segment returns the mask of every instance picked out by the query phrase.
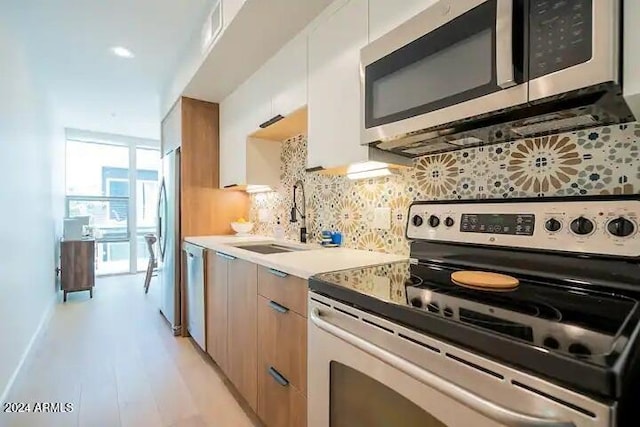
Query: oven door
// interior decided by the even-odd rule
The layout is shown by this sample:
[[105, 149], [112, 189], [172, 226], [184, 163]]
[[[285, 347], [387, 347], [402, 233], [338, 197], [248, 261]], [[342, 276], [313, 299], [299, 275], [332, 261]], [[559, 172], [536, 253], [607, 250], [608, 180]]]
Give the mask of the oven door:
[[361, 50], [362, 102], [363, 121], [362, 142], [369, 143], [398, 138], [412, 132], [425, 130], [445, 124], [526, 103], [528, 99], [528, 87], [525, 81], [524, 41], [526, 12], [524, 0], [440, 0], [440, 1]]
[[530, 20], [529, 83], [530, 101], [535, 102], [556, 95], [597, 85], [603, 83], [619, 83], [621, 8], [620, 0], [575, 0], [567, 1], [531, 0]]
[[[308, 427], [375, 427], [392, 426], [415, 427], [590, 427], [611, 426], [612, 408], [522, 374], [511, 373], [509, 368], [498, 368], [485, 359], [435, 340], [427, 339], [416, 332], [310, 292], [308, 338]], [[512, 380], [524, 386], [514, 386]]]

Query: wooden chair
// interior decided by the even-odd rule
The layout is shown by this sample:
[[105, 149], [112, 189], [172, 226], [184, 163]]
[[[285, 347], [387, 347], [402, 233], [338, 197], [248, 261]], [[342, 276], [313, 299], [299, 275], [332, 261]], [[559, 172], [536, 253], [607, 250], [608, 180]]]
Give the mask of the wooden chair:
[[146, 272], [144, 284], [145, 294], [147, 294], [149, 289], [151, 278], [156, 275], [155, 272], [158, 266], [157, 261], [153, 247], [157, 240], [156, 236], [152, 232], [144, 236], [147, 246], [149, 254], [149, 261], [148, 266]]

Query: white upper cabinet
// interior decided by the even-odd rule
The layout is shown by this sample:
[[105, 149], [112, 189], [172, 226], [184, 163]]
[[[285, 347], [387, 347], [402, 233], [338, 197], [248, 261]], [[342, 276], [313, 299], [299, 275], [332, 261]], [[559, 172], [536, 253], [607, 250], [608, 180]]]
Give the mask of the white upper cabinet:
[[281, 144], [273, 141], [265, 141], [247, 136], [257, 128], [256, 119], [265, 112], [265, 107], [252, 103], [257, 99], [253, 84], [243, 84], [220, 104], [220, 187], [270, 186], [275, 187], [279, 182]]
[[351, 0], [320, 24], [309, 35], [309, 53], [308, 112], [309, 116], [308, 135], [308, 168], [323, 167], [328, 169], [367, 160], [368, 149], [360, 144], [360, 80], [359, 71], [360, 49], [368, 43], [368, 0]]
[[[248, 137], [258, 130], [260, 125], [279, 114], [286, 116], [307, 104], [307, 38], [302, 34], [293, 39], [221, 103], [220, 126], [220, 178], [221, 186], [277, 185], [279, 178], [279, 147], [271, 142]], [[274, 183], [274, 176], [278, 178]]]
[[404, 0], [400, 1], [394, 0], [369, 0], [369, 40], [373, 41], [387, 33], [414, 16], [437, 2], [437, 0]]
[[226, 187], [236, 185], [243, 185], [246, 177], [246, 134], [243, 135], [242, 120], [244, 116], [242, 108], [244, 101], [242, 98], [243, 94], [241, 87], [220, 103], [220, 187]]
[[242, 103], [242, 113], [245, 117], [242, 119], [246, 132], [245, 137], [259, 128], [259, 125], [273, 117], [272, 110], [272, 103], [271, 74], [267, 67], [263, 66], [240, 87], [244, 93]]
[[269, 61], [270, 83], [272, 87], [272, 117], [279, 114], [285, 117], [291, 113], [307, 104], [307, 38], [305, 34], [301, 34], [292, 40]]

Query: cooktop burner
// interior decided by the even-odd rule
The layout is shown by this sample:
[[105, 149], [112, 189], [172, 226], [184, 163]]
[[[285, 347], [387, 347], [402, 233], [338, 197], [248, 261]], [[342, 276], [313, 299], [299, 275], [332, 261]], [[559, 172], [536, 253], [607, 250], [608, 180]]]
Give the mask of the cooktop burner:
[[406, 286], [407, 304], [435, 315], [440, 315], [453, 321], [471, 325], [495, 333], [502, 334], [545, 349], [595, 361], [608, 355], [612, 352], [622, 326], [637, 305], [637, 300], [622, 295], [608, 294], [596, 291], [568, 289], [549, 282], [537, 282], [521, 278], [519, 287], [509, 291], [490, 291], [465, 288], [451, 282], [450, 277], [457, 268], [420, 264], [408, 267], [412, 278]]

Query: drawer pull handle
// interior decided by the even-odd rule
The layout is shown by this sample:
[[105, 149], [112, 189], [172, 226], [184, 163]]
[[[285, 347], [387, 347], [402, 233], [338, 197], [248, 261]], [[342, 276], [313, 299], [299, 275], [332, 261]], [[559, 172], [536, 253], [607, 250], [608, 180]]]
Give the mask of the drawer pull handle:
[[279, 384], [284, 387], [288, 386], [289, 385], [289, 381], [283, 376], [274, 368], [273, 367], [269, 367], [268, 372], [271, 377]]
[[272, 125], [285, 118], [285, 117], [279, 114], [276, 115], [270, 119], [259, 125], [260, 128], [263, 129], [268, 127]]
[[290, 310], [286, 307], [281, 305], [274, 301], [269, 301], [269, 306], [276, 311], [283, 314], [287, 313]]
[[222, 258], [229, 260], [234, 260], [237, 258], [220, 252], [216, 252], [216, 255]]
[[317, 166], [315, 167], [307, 168], [305, 171], [309, 173], [311, 173], [321, 171], [325, 169], [323, 166]]
[[272, 274], [277, 276], [281, 278], [284, 278], [288, 276], [288, 274], [274, 269], [268, 269], [268, 271]]

